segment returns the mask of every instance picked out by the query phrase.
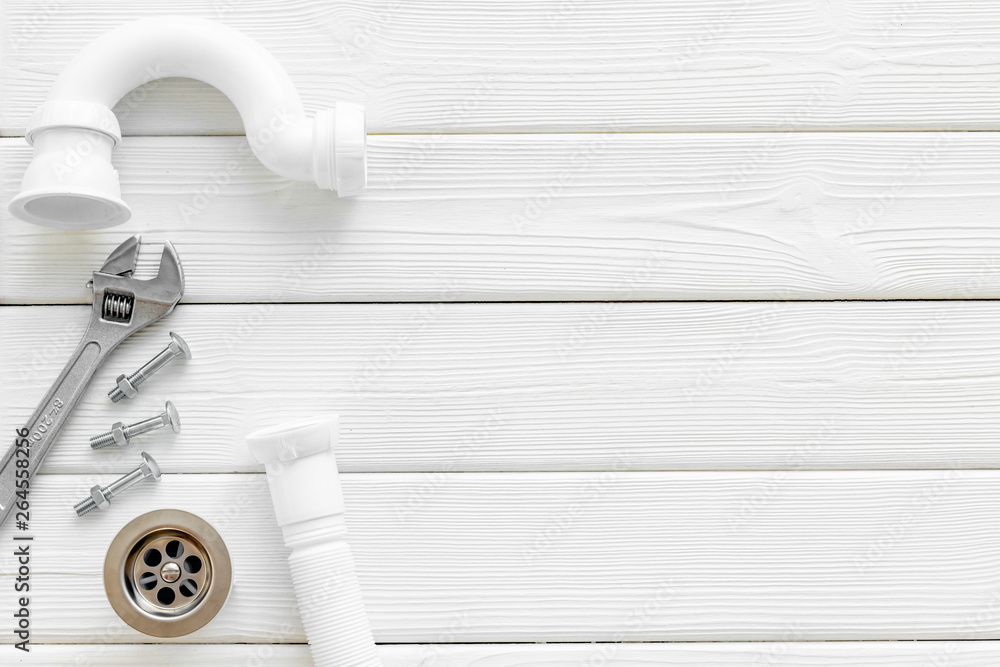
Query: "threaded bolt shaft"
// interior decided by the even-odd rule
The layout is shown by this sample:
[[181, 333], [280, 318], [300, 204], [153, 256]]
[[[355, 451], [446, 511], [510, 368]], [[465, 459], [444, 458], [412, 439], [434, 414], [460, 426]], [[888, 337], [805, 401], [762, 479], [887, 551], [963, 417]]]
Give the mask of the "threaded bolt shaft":
[[175, 358], [182, 356], [188, 359], [192, 357], [189, 345], [177, 334], [170, 331], [171, 343], [152, 359], [132, 374], [119, 376], [115, 387], [107, 393], [111, 401], [116, 403], [126, 398], [134, 397], [138, 393], [138, 389], [145, 381]]
[[93, 498], [88, 498], [74, 505], [74, 509], [78, 517], [81, 517], [90, 512], [97, 510], [98, 506]]
[[111, 446], [116, 444], [113, 433], [111, 431], [90, 438], [90, 447], [95, 450]]

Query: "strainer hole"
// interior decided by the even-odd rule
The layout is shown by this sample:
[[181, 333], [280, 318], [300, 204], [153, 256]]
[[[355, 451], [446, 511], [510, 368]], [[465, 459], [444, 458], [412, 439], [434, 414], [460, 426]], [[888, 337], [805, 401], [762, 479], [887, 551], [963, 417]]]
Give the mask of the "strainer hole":
[[146, 572], [139, 577], [138, 584], [145, 590], [152, 590], [157, 584], [157, 576], [151, 572]]
[[196, 574], [202, 569], [202, 562], [199, 557], [192, 555], [185, 559], [183, 563], [184, 569], [187, 572], [191, 574]]
[[166, 545], [165, 550], [168, 556], [173, 559], [179, 558], [184, 552], [184, 548], [181, 542], [177, 540], [173, 540]]
[[196, 582], [191, 579], [186, 579], [180, 584], [179, 589], [180, 593], [185, 597], [193, 597], [197, 593], [198, 587]]
[[160, 604], [167, 606], [173, 603], [176, 597], [175, 593], [171, 588], [163, 587], [158, 590], [156, 596]]
[[148, 549], [143, 555], [143, 560], [145, 564], [151, 567], [157, 566], [162, 561], [162, 554], [156, 549]]

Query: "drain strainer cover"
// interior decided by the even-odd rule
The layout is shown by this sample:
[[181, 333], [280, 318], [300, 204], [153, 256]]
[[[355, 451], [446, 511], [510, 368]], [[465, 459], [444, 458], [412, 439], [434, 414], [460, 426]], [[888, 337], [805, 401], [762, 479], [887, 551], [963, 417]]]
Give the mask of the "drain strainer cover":
[[129, 626], [147, 635], [158, 637], [176, 637], [186, 635], [204, 626], [216, 615], [226, 601], [232, 585], [232, 567], [229, 553], [221, 537], [207, 522], [193, 514], [178, 510], [157, 510], [138, 517], [122, 528], [109, 547], [104, 566], [104, 585], [108, 599], [115, 611]]

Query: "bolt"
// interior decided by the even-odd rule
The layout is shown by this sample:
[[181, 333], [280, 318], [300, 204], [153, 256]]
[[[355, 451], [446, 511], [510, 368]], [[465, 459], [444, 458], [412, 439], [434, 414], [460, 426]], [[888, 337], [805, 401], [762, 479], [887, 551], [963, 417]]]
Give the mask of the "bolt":
[[129, 444], [132, 438], [138, 435], [152, 431], [169, 425], [175, 433], [179, 433], [181, 429], [179, 416], [172, 402], [166, 401], [164, 412], [152, 418], [127, 426], [120, 422], [116, 422], [108, 432], [90, 438], [90, 447], [95, 450], [115, 445], [119, 447], [124, 447]]
[[116, 381], [116, 387], [109, 391], [108, 395], [112, 402], [118, 402], [126, 398], [134, 398], [138, 393], [138, 387], [152, 375], [178, 356], [184, 356], [187, 360], [192, 357], [191, 350], [183, 338], [174, 332], [170, 332], [171, 342], [167, 347], [146, 364], [130, 375], [119, 375]]
[[82, 516], [92, 511], [99, 509], [103, 510], [109, 507], [112, 499], [148, 477], [152, 477], [154, 481], [159, 481], [161, 477], [160, 468], [153, 458], [145, 452], [141, 452], [143, 462], [139, 467], [122, 477], [106, 486], [96, 485], [92, 487], [90, 497], [78, 503], [74, 506], [77, 516]]

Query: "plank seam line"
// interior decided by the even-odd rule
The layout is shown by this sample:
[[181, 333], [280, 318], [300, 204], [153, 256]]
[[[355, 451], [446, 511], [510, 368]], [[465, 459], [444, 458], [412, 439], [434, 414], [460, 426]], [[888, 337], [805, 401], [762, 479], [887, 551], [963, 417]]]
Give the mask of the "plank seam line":
[[[588, 475], [606, 472], [619, 472], [624, 475], [673, 474], [678, 475], [713, 473], [732, 475], [773, 472], [796, 473], [865, 473], [876, 474], [893, 472], [914, 474], [945, 473], [957, 470], [967, 471], [1000, 472], [1000, 466], [996, 467], [898, 468], [810, 468], [806, 467], [788, 468], [740, 468], [736, 469], [714, 468], [681, 469], [661, 468], [647, 468], [623, 470], [610, 468], [521, 470], [517, 469], [450, 470], [430, 469], [398, 470], [341, 470], [339, 474], [348, 476], [445, 474], [450, 475], [533, 475]], [[162, 476], [227, 475], [265, 475], [264, 471], [245, 470], [224, 472], [217, 471], [163, 472]], [[39, 471], [35, 476], [92, 476], [94, 472], [61, 472]], [[95, 474], [111, 477], [121, 473], [111, 472]]]
[[[646, 130], [640, 129], [615, 131], [614, 135], [708, 135], [731, 134], [759, 135], [774, 134], [919, 134], [956, 133], [985, 133], [1000, 134], [1000, 128], [961, 128], [937, 127], [901, 129], [897, 128], [842, 129], [815, 127], [795, 129], [782, 128], [770, 129], [734, 129], [676, 130]], [[607, 131], [599, 127], [591, 129], [572, 131], [568, 130], [558, 131], [484, 131], [450, 132], [431, 130], [416, 132], [375, 132], [365, 133], [369, 137], [415, 137], [432, 135], [453, 137], [468, 136], [527, 136], [531, 137], [549, 135], [600, 135]], [[245, 134], [231, 134], [206, 133], [202, 134], [124, 134], [122, 138], [153, 138], [174, 139], [224, 137], [224, 138], [245, 137]], [[23, 139], [25, 135], [0, 132], [0, 138]]]
[[[423, 301], [244, 301], [227, 302], [203, 301], [178, 304], [185, 306], [251, 306], [255, 305], [282, 306], [392, 306], [425, 305], [558, 305], [617, 304], [621, 305], [638, 304], [736, 304], [755, 303], [764, 304], [785, 303], [789, 304], [804, 303], [909, 303], [977, 302], [992, 303], [1000, 302], [1000, 297], [964, 298], [941, 298], [839, 298], [821, 299], [817, 298], [801, 299], [681, 299], [617, 300], [477, 300]], [[92, 305], [84, 302], [51, 303], [9, 302], [0, 304], [0, 308], [49, 307], [57, 308], [68, 307], [84, 307]]]
[[[637, 646], [648, 645], [715, 645], [724, 646], [753, 644], [754, 646], [772, 644], [780, 645], [797, 644], [877, 644], [970, 642], [971, 643], [996, 644], [1000, 639], [973, 639], [948, 637], [941, 639], [930, 638], [902, 639], [895, 638], [877, 639], [801, 639], [790, 642], [786, 640], [668, 640], [568, 642], [521, 641], [458, 642], [375, 642], [379, 646], [393, 647], [426, 646], [458, 646], [481, 647], [499, 646], [532, 647], [544, 646], [575, 647], [592, 646], [596, 644]], [[250, 645], [309, 646], [303, 642], [242, 642], [233, 643], [187, 642], [99, 643], [55, 642], [32, 641], [32, 645], [63, 646], [92, 646], [115, 647], [152, 646], [211, 646], [226, 647]], [[11, 646], [3, 642], [4, 646]]]

